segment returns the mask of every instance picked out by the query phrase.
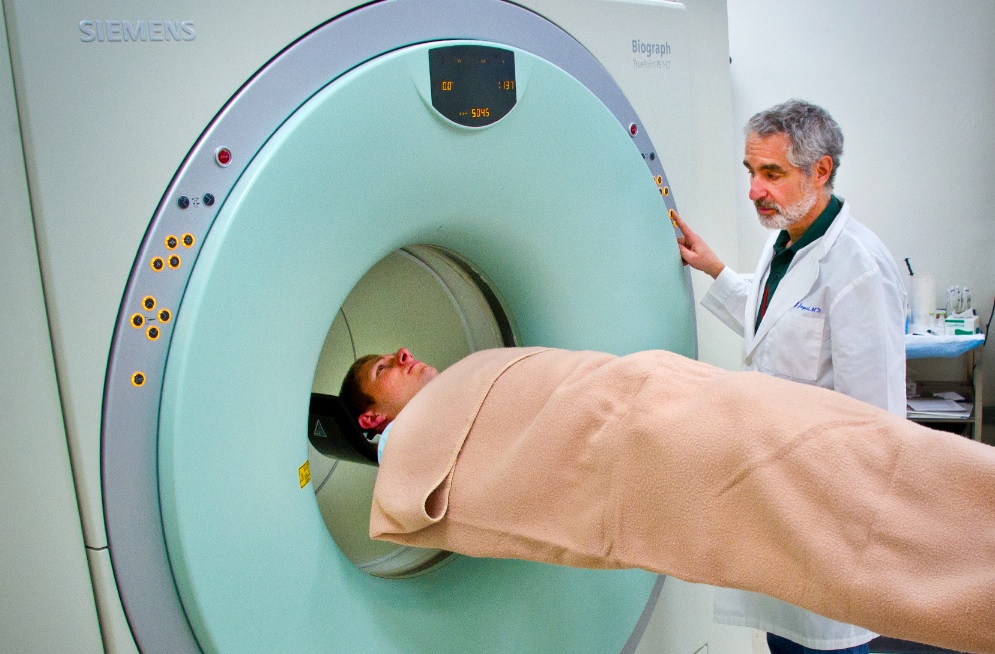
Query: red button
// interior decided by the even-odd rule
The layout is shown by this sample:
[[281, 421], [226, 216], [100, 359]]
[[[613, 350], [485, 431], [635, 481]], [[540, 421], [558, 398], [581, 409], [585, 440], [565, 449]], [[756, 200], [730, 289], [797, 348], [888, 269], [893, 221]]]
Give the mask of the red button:
[[232, 152], [227, 148], [223, 147], [216, 150], [216, 161], [219, 165], [223, 167], [227, 167], [231, 163], [232, 159]]

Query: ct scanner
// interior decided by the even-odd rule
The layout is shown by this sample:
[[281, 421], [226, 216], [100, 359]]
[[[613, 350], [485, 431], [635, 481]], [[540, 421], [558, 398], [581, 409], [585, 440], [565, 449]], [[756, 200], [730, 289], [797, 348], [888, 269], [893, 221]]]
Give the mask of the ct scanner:
[[543, 0], [518, 4], [497, 0], [385, 0], [357, 6], [350, 2], [223, 3], [207, 8], [192, 2], [50, 5], [4, 0], [5, 35], [3, 176], [5, 209], [3, 364], [14, 372], [3, 384], [4, 603], [0, 607], [0, 650], [19, 651], [264, 652], [706, 652], [711, 601], [708, 589], [638, 571], [609, 572], [470, 558], [375, 543], [364, 534], [375, 468], [325, 457], [307, 446], [309, 393], [333, 393], [355, 356], [405, 346], [439, 369], [484, 346], [545, 345], [622, 353], [658, 347], [696, 356], [694, 302], [667, 214], [678, 206], [716, 211], [728, 192], [708, 158], [720, 160], [729, 105], [724, 3], [656, 0]]

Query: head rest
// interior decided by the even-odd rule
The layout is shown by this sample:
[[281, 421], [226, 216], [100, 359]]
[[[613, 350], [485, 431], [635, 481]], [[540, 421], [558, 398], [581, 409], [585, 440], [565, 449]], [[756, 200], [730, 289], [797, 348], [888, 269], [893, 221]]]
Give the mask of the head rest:
[[361, 431], [358, 425], [350, 415], [339, 396], [315, 393], [311, 393], [308, 426], [309, 439], [314, 448], [323, 454], [337, 459], [377, 466], [377, 449], [374, 440]]

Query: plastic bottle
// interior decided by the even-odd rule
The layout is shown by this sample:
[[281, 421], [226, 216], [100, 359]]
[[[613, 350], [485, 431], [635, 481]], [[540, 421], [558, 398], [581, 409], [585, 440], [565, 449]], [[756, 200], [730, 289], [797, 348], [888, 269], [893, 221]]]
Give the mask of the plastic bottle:
[[960, 307], [962, 298], [960, 286], [952, 286], [947, 289], [946, 298], [946, 306], [947, 316], [950, 317], [960, 312]]

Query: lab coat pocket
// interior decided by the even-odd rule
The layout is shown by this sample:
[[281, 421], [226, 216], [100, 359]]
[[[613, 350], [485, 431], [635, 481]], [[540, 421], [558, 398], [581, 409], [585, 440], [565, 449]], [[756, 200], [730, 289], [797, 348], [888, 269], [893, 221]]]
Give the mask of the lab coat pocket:
[[820, 376], [826, 319], [820, 315], [796, 310], [791, 310], [779, 319], [769, 333], [765, 350], [767, 354], [761, 368], [767, 368], [771, 374], [809, 383], [817, 381]]

